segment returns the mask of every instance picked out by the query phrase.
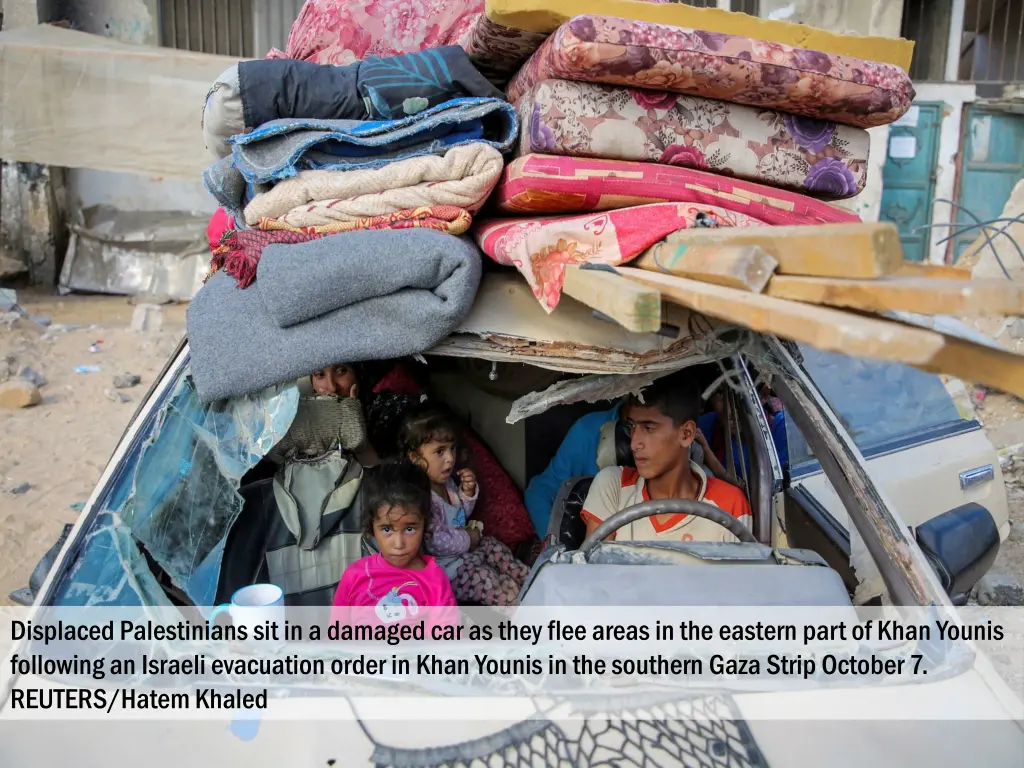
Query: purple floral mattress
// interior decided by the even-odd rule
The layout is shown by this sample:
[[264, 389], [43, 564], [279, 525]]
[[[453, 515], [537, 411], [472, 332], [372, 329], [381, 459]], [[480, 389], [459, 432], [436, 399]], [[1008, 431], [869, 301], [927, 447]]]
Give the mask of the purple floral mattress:
[[562, 80], [547, 80], [532, 87], [515, 105], [521, 121], [520, 156], [532, 153], [653, 162], [697, 169], [790, 189], [824, 199], [841, 199], [857, 195], [865, 186], [870, 142], [868, 131], [835, 123], [691, 96]]
[[892, 123], [907, 111], [915, 94], [908, 74], [896, 66], [731, 35], [604, 16], [578, 16], [563, 24], [532, 56], [509, 84], [508, 99], [515, 101], [536, 84], [547, 79], [563, 79], [623, 85], [695, 95], [868, 128]]

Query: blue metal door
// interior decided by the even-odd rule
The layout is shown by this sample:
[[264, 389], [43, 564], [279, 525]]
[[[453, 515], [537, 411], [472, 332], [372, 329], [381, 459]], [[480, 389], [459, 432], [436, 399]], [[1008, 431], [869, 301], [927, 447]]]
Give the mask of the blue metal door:
[[915, 102], [904, 117], [892, 125], [883, 173], [883, 190], [880, 212], [880, 219], [894, 222], [898, 226], [905, 259], [915, 261], [926, 261], [930, 239], [930, 231], [924, 228], [931, 224], [936, 172], [939, 127], [941, 120], [943, 104], [939, 102]]
[[[993, 110], [977, 105], [970, 105], [964, 120], [965, 135], [962, 142], [964, 153], [959, 188], [958, 230], [964, 225], [999, 217], [1015, 185], [1024, 175], [1024, 116]], [[973, 228], [955, 237], [953, 259], [955, 263], [969, 246], [985, 233], [981, 228]]]

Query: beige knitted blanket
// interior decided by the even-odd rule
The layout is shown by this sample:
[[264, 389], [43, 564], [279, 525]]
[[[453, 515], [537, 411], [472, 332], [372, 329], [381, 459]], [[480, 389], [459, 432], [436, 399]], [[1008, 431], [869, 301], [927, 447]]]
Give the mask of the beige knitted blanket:
[[244, 210], [248, 226], [256, 226], [262, 218], [272, 218], [294, 227], [323, 226], [338, 221], [350, 221], [428, 206], [451, 205], [473, 212], [481, 207], [498, 181], [504, 165], [501, 152], [487, 144], [475, 142], [450, 149], [444, 156], [421, 156], [398, 161], [376, 169], [341, 171], [304, 171], [293, 177], [279, 182], [270, 190], [256, 196]]

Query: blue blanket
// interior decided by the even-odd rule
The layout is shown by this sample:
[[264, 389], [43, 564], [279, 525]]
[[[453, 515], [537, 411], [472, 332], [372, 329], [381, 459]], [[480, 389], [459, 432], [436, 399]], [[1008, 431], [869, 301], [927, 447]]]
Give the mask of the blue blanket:
[[236, 216], [247, 200], [260, 190], [259, 186], [294, 176], [304, 170], [346, 170], [381, 167], [397, 160], [424, 155], [442, 155], [451, 147], [482, 140], [503, 152], [510, 151], [519, 131], [514, 108], [504, 100], [489, 98], [458, 98], [410, 117], [389, 121], [290, 119], [273, 120], [248, 133], [232, 137], [233, 154], [208, 168], [204, 175], [206, 187], [224, 208]]

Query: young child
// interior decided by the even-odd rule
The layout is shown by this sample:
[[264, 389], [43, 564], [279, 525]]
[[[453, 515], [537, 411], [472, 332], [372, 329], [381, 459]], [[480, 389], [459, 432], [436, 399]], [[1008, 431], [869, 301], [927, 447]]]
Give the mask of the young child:
[[364, 524], [365, 533], [375, 539], [380, 552], [352, 563], [343, 573], [333, 600], [332, 621], [361, 624], [372, 622], [374, 617], [381, 623], [427, 620], [428, 626], [458, 624], [458, 611], [449, 578], [433, 558], [422, 553], [422, 547], [431, 501], [430, 482], [422, 470], [406, 462], [387, 462], [366, 471], [362, 485]]
[[475, 474], [469, 469], [456, 470], [457, 426], [452, 418], [439, 410], [429, 410], [406, 418], [400, 432], [399, 443], [407, 459], [427, 472], [431, 485], [431, 515], [426, 547], [450, 577], [456, 598], [460, 601], [490, 606], [514, 605], [528, 573], [528, 568], [514, 557], [509, 548], [493, 537], [483, 537], [481, 524], [469, 521], [479, 495], [479, 490]]

